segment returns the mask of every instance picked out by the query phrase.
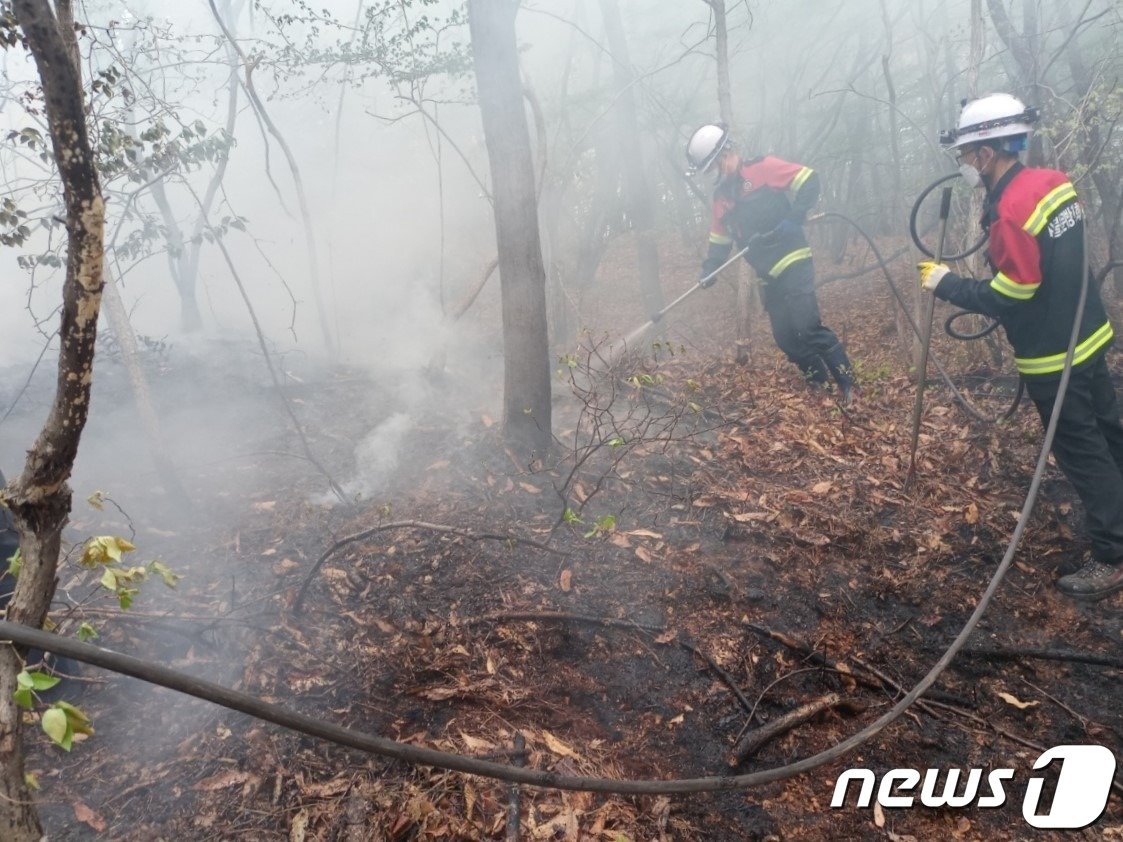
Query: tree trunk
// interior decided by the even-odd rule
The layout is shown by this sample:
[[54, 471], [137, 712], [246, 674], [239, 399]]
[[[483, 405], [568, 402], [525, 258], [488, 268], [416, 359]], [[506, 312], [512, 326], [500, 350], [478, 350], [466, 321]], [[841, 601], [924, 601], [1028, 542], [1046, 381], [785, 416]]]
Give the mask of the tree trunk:
[[644, 145], [639, 128], [634, 94], [635, 74], [630, 62], [627, 42], [617, 0], [600, 0], [607, 41], [614, 65], [614, 86], [617, 97], [618, 142], [629, 152], [621, 156], [624, 195], [630, 226], [636, 238], [637, 262], [641, 290], [647, 314], [654, 314], [663, 308], [663, 299], [659, 276], [659, 261], [655, 231], [654, 201], [644, 159]]
[[892, 23], [885, 0], [881, 0], [881, 8], [886, 40], [886, 46], [881, 58], [881, 65], [887, 92], [890, 149], [891, 155], [891, 189], [885, 209], [888, 218], [883, 216], [882, 231], [892, 231], [901, 218], [899, 203], [902, 195], [901, 178], [901, 159], [897, 105], [897, 95], [891, 68], [891, 61], [893, 49], [893, 38]]
[[519, 0], [468, 0], [468, 16], [480, 107], [493, 184], [495, 222], [500, 274], [505, 365], [504, 402], [504, 427], [508, 442], [526, 452], [544, 456], [551, 440], [550, 374], [546, 309], [545, 278], [538, 226], [533, 162], [519, 73], [515, 21]]
[[707, 0], [714, 14], [715, 30], [715, 48], [718, 102], [721, 119], [730, 127], [734, 126], [734, 115], [732, 105], [730, 76], [729, 71], [728, 32], [725, 0]]
[[294, 182], [305, 238], [305, 244], [309, 267], [309, 284], [312, 290], [322, 336], [326, 350], [334, 358], [338, 352], [338, 341], [329, 324], [328, 313], [322, 295], [316, 238], [302, 175], [294, 154], [285, 137], [280, 131], [266, 109], [253, 84], [252, 75], [258, 60], [247, 57], [225, 19], [213, 0], [208, 0], [209, 7], [227, 42], [237, 54], [243, 68], [244, 76], [243, 84], [252, 106], [271, 136], [276, 140], [284, 155]]
[[161, 483], [170, 500], [177, 509], [188, 512], [192, 509], [191, 501], [167, 452], [166, 444], [139, 356], [135, 336], [115, 280], [106, 273], [103, 297], [104, 311], [111, 330], [116, 339], [131, 385], [138, 413], [153, 463]]
[[[979, 97], [979, 82], [980, 68], [985, 57], [986, 39], [986, 23], [982, 9], [982, 0], [971, 0], [970, 15], [970, 44], [966, 76], [967, 88], [966, 93], [968, 100]], [[964, 242], [972, 242], [978, 233], [976, 225], [982, 214], [984, 192], [979, 189], [972, 191], [969, 204], [969, 224]], [[980, 342], [967, 342], [967, 357], [972, 367], [984, 365], [989, 357], [987, 344]], [[989, 271], [984, 248], [968, 259], [972, 276], [980, 278], [987, 277]], [[970, 316], [964, 323], [970, 331], [983, 327], [983, 316]]]
[[[25, 36], [40, 76], [56, 165], [63, 185], [68, 241], [68, 254], [63, 296], [56, 394], [47, 419], [27, 457], [23, 471], [2, 493], [20, 534], [22, 567], [8, 610], [8, 619], [35, 628], [42, 627], [56, 584], [61, 533], [70, 511], [71, 493], [68, 482], [88, 413], [97, 325], [101, 299], [105, 208], [87, 132], [70, 0], [57, 0], [58, 21], [47, 0], [12, 0], [12, 11]], [[8, 842], [39, 840], [43, 832], [24, 777], [20, 711], [12, 697], [21, 661], [14, 648], [0, 646], [0, 837]]]
[[[759, 298], [756, 287], [741, 261], [737, 261], [722, 274], [734, 284], [736, 292], [736, 360], [741, 363], [748, 363], [750, 342], [755, 314], [759, 308]], [[718, 104], [721, 120], [732, 129], [736, 125], [732, 104], [729, 64], [727, 12], [725, 0], [704, 0], [714, 14], [714, 32]]]

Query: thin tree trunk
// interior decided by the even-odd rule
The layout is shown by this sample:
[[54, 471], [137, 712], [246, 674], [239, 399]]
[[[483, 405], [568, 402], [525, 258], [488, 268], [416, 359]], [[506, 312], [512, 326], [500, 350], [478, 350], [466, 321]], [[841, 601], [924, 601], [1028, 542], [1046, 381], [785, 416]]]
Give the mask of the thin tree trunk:
[[116, 339], [129, 378], [142, 428], [157, 475], [174, 505], [181, 510], [191, 510], [192, 503], [180, 480], [178, 472], [167, 454], [167, 449], [160, 422], [152, 402], [150, 390], [139, 357], [135, 335], [115, 281], [106, 271], [103, 295], [104, 312], [112, 332]]
[[545, 455], [551, 440], [550, 376], [544, 269], [539, 236], [533, 160], [519, 73], [515, 21], [519, 3], [515, 0], [468, 0], [468, 14], [479, 101], [494, 190], [494, 210], [501, 288], [505, 367], [504, 402], [504, 428], [509, 443], [534, 454]]
[[886, 40], [886, 46], [881, 58], [881, 64], [887, 92], [888, 105], [887, 114], [889, 122], [889, 141], [891, 157], [891, 190], [886, 207], [888, 218], [883, 220], [885, 229], [895, 226], [900, 218], [899, 203], [902, 195], [901, 180], [901, 159], [897, 104], [897, 95], [891, 68], [891, 61], [893, 50], [893, 37], [892, 24], [886, 4], [886, 0], [881, 0], [881, 7]]
[[322, 295], [316, 241], [302, 175], [293, 153], [285, 138], [272, 120], [253, 85], [252, 74], [256, 64], [245, 55], [217, 8], [213, 0], [207, 0], [213, 15], [228, 42], [237, 53], [242, 63], [245, 76], [244, 87], [254, 109], [282, 150], [287, 162], [295, 185], [305, 236], [305, 244], [309, 265], [309, 283], [312, 290], [323, 340], [326, 348], [334, 356], [338, 350], [335, 338], [329, 325], [328, 316]]
[[[63, 295], [57, 389], [48, 417], [28, 455], [22, 472], [3, 492], [4, 503], [10, 508], [20, 535], [22, 566], [8, 609], [8, 619], [37, 629], [43, 624], [56, 586], [61, 533], [70, 511], [71, 493], [68, 483], [89, 409], [97, 324], [101, 300], [105, 209], [86, 126], [71, 0], [56, 0], [57, 20], [47, 0], [13, 0], [11, 9], [25, 36], [40, 76], [55, 161], [63, 187], [68, 241], [67, 264]], [[14, 703], [15, 677], [22, 665], [13, 647], [0, 647], [0, 837], [8, 842], [36, 842], [44, 835], [24, 777], [21, 711]]]
[[[753, 323], [760, 304], [756, 288], [742, 262], [738, 260], [723, 273], [733, 282], [737, 297], [735, 326], [736, 344], [736, 360], [741, 363], [748, 362]], [[729, 64], [727, 12], [725, 0], [703, 0], [710, 8], [714, 16], [714, 33], [717, 87], [717, 96], [721, 120], [732, 129], [735, 125], [735, 117], [732, 104]]]
[[[970, 47], [966, 72], [967, 98], [972, 99], [979, 97], [979, 81], [980, 69], [985, 56], [986, 40], [986, 23], [982, 8], [982, 0], [971, 0], [970, 19]], [[969, 223], [967, 240], [972, 241], [976, 232], [977, 220], [981, 219], [984, 191], [975, 189], [971, 194], [969, 205]], [[986, 342], [966, 343], [968, 358], [972, 365], [984, 365], [988, 357]], [[988, 270], [985, 257], [984, 249], [969, 258], [972, 276], [985, 277]], [[982, 317], [971, 316], [969, 329], [982, 328]]]
[[[203, 326], [197, 299], [197, 281], [204, 226], [203, 218], [209, 212], [224, 178], [231, 151], [227, 148], [217, 160], [204, 194], [204, 211], [196, 220], [190, 238], [185, 238], [167, 196], [164, 178], [152, 183], [151, 193], [164, 222], [168, 252], [169, 269], [180, 298], [180, 327], [186, 333], [196, 332]], [[227, 43], [227, 54], [230, 73], [227, 88], [227, 108], [225, 134], [229, 142], [233, 142], [238, 110], [238, 93], [240, 85], [238, 70], [238, 55], [233, 46]], [[221, 11], [225, 20], [236, 19], [243, 3], [232, 6], [230, 0], [224, 0]]]
[[618, 106], [619, 142], [629, 153], [620, 156], [626, 207], [631, 227], [636, 239], [637, 264], [641, 289], [647, 313], [656, 313], [664, 307], [659, 275], [659, 260], [654, 228], [655, 224], [654, 201], [644, 159], [644, 144], [639, 130], [634, 93], [635, 74], [630, 62], [628, 46], [617, 0], [600, 0], [606, 36], [614, 67], [614, 83]]

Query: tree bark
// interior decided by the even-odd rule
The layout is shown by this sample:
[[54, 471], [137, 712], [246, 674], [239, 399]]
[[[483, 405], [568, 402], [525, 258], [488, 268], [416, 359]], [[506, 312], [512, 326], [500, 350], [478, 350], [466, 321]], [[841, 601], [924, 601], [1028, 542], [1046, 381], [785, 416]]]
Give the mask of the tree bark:
[[[68, 241], [68, 253], [63, 295], [57, 389], [48, 417], [28, 455], [22, 473], [3, 491], [3, 500], [11, 511], [20, 534], [22, 567], [8, 610], [8, 619], [38, 629], [43, 623], [56, 586], [61, 533], [70, 511], [71, 493], [68, 482], [88, 413], [98, 316], [101, 304], [105, 207], [87, 131], [70, 0], [57, 0], [58, 20], [47, 0], [12, 0], [12, 11], [26, 38], [41, 80], [55, 161], [63, 187]], [[12, 842], [41, 839], [42, 829], [24, 777], [20, 711], [12, 697], [22, 660], [11, 646], [0, 648], [0, 838]]]
[[493, 184], [495, 222], [500, 275], [505, 366], [504, 399], [504, 428], [508, 442], [527, 454], [545, 455], [551, 439], [551, 413], [545, 278], [539, 234], [533, 161], [519, 72], [515, 22], [518, 0], [469, 0], [468, 15], [478, 95]]

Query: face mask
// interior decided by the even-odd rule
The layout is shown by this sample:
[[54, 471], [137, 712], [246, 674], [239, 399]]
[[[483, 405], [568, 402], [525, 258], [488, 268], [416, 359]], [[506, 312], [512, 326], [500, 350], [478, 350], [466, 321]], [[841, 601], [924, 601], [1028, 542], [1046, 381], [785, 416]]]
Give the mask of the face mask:
[[960, 174], [964, 180], [970, 187], [975, 188], [981, 187], [983, 183], [981, 174], [977, 168], [969, 164], [964, 163], [959, 166], [959, 170]]

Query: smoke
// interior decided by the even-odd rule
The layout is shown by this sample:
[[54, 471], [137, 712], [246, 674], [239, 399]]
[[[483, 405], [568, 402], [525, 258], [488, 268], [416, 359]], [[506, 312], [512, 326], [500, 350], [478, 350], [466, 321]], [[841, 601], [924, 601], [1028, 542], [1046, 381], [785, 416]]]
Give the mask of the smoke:
[[360, 499], [369, 499], [384, 488], [385, 482], [399, 465], [401, 446], [404, 438], [415, 426], [415, 420], [407, 413], [397, 412], [378, 424], [371, 432], [355, 449], [356, 477], [342, 486], [348, 495]]

